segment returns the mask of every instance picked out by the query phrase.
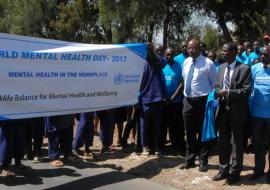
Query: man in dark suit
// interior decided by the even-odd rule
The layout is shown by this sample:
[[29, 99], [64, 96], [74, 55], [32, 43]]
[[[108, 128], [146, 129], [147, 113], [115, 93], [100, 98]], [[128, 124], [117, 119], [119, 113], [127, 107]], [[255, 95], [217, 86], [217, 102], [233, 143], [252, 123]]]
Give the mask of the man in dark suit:
[[[216, 94], [219, 100], [219, 107], [217, 108], [216, 119], [216, 124], [219, 130], [219, 173], [213, 177], [213, 181], [218, 181], [226, 178], [226, 183], [230, 185], [238, 181], [239, 179], [243, 164], [244, 136], [244, 127], [249, 118], [248, 96], [250, 95], [251, 87], [251, 74], [249, 66], [236, 61], [237, 49], [236, 43], [228, 42], [223, 47], [223, 55], [226, 62], [220, 66], [220, 74], [218, 84], [220, 88]], [[232, 161], [230, 167], [230, 151], [232, 151]], [[232, 150], [230, 145], [232, 142]]]

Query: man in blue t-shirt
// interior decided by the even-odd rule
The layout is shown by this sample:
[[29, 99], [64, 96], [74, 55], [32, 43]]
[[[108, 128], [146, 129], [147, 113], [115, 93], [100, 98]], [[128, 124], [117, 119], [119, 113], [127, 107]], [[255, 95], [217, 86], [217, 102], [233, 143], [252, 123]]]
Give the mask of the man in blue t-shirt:
[[167, 100], [167, 104], [163, 108], [163, 114], [161, 127], [160, 144], [160, 148], [164, 148], [163, 147], [166, 141], [167, 133], [167, 127], [169, 128], [169, 132], [170, 140], [174, 150], [178, 151], [183, 154], [185, 150], [184, 132], [183, 121], [181, 111], [182, 113], [182, 92], [183, 88], [182, 75], [182, 69], [180, 64], [174, 61], [174, 50], [171, 48], [167, 48], [165, 51], [165, 58], [167, 59], [167, 63], [162, 71], [164, 76], [165, 84], [165, 89]]
[[[264, 175], [265, 159], [265, 144], [268, 143], [270, 135], [270, 76], [270, 45], [263, 47], [261, 55], [261, 62], [251, 67], [253, 87], [253, 91], [252, 95], [250, 99], [250, 104], [252, 120], [254, 146], [255, 160], [255, 164], [254, 173], [251, 178], [251, 179], [255, 180]], [[268, 172], [267, 182], [270, 182], [270, 172]]]
[[247, 57], [243, 55], [244, 49], [244, 48], [240, 43], [237, 47], [238, 50], [236, 58], [237, 61], [243, 64], [248, 64], [248, 60]]
[[189, 58], [189, 55], [187, 49], [187, 43], [185, 40], [184, 43], [183, 41], [181, 45], [182, 51], [182, 53], [174, 57], [174, 61], [180, 64], [181, 68], [183, 68], [183, 63], [188, 56]]
[[259, 43], [258, 41], [254, 41], [253, 46], [253, 51], [249, 54], [248, 59], [248, 63], [250, 66], [258, 62], [258, 60], [260, 56], [260, 52]]

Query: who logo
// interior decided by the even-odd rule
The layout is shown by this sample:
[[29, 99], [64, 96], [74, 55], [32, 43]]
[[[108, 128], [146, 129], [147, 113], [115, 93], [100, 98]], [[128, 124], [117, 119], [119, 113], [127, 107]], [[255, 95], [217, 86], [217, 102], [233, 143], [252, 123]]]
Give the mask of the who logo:
[[124, 81], [124, 74], [118, 73], [119, 74], [115, 74], [114, 79], [114, 84], [119, 85], [123, 83]]

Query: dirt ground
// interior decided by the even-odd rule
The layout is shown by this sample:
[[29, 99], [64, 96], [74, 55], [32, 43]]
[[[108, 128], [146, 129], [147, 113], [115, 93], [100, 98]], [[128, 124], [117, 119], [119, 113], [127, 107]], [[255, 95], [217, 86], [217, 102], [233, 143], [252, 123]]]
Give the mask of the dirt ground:
[[[218, 156], [212, 153], [209, 159], [209, 168], [208, 172], [204, 173], [198, 171], [198, 167], [187, 170], [180, 170], [178, 166], [183, 163], [184, 159], [181, 155], [177, 155], [168, 147], [161, 157], [157, 157], [153, 156], [145, 157], [135, 153], [135, 147], [130, 145], [128, 151], [122, 151], [122, 147], [114, 147], [116, 150], [114, 155], [105, 155], [99, 153], [101, 145], [99, 138], [99, 136], [94, 136], [94, 146], [90, 148], [95, 154], [95, 159], [91, 161], [102, 166], [116, 169], [122, 172], [126, 172], [136, 177], [145, 178], [161, 184], [183, 190], [195, 189], [204, 190], [215, 189], [228, 190], [232, 189], [237, 190], [239, 189], [244, 190], [254, 190], [258, 189], [263, 190], [269, 190], [270, 185], [265, 183], [267, 178], [263, 177], [255, 181], [250, 181], [249, 178], [251, 176], [254, 162], [254, 154], [244, 154], [244, 167], [241, 176], [241, 180], [233, 186], [224, 185], [224, 180], [218, 182], [214, 182], [210, 179], [218, 172]], [[116, 144], [116, 137], [114, 137], [114, 144]], [[266, 170], [267, 171], [269, 167], [267, 163]]]

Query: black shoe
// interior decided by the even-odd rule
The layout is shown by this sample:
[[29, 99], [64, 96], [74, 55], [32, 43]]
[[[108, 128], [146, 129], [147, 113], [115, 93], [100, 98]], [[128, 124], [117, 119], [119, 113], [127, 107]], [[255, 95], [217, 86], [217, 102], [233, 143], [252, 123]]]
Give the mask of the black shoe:
[[270, 184], [270, 175], [269, 173], [266, 179], [266, 183], [269, 184]]
[[202, 172], [207, 172], [208, 170], [208, 165], [205, 163], [200, 163], [199, 167], [199, 171]]
[[228, 178], [229, 174], [225, 172], [219, 172], [217, 175], [213, 176], [212, 180], [214, 181], [218, 181]]
[[72, 153], [77, 156], [79, 157], [83, 155], [81, 150], [79, 149], [72, 149]]
[[196, 163], [185, 163], [178, 168], [182, 170], [184, 169], [188, 169], [196, 167], [195, 164]]
[[254, 173], [250, 178], [250, 180], [256, 180], [265, 175], [263, 174], [265, 173]]
[[230, 175], [227, 179], [225, 183], [229, 185], [233, 185], [234, 184], [240, 180], [240, 177], [235, 175]]

